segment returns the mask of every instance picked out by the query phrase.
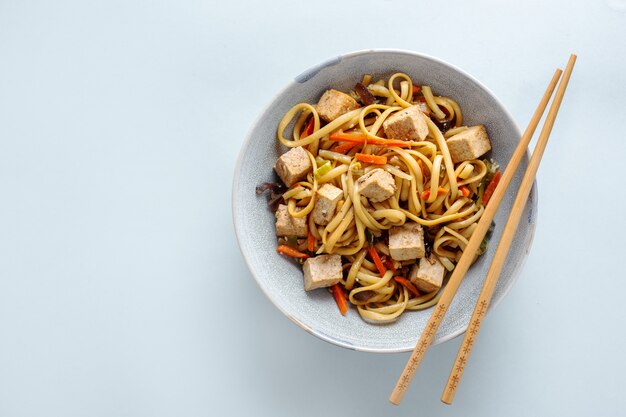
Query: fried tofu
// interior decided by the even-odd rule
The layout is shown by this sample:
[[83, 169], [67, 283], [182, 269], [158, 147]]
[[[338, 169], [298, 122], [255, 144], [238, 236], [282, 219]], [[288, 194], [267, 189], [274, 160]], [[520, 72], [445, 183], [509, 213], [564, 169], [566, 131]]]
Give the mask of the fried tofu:
[[356, 100], [355, 100], [349, 95], [334, 89], [330, 89], [323, 94], [316, 106], [316, 109], [321, 119], [327, 122], [331, 122], [346, 113], [360, 107]]
[[410, 271], [409, 278], [420, 291], [427, 293], [438, 290], [441, 288], [446, 271], [445, 268], [435, 255], [431, 254], [428, 258], [424, 258], [420, 259], [419, 264], [415, 264]]
[[399, 261], [410, 260], [424, 257], [425, 253], [424, 232], [422, 227], [418, 223], [412, 222], [406, 222], [403, 226], [393, 226], [389, 231], [389, 250], [392, 258]]
[[368, 198], [372, 202], [379, 202], [389, 199], [396, 191], [396, 185], [393, 176], [388, 172], [379, 168], [377, 168], [370, 171], [359, 178], [357, 182], [357, 186], [360, 194]]
[[301, 147], [297, 147], [290, 150], [279, 157], [274, 167], [274, 169], [278, 175], [288, 188], [290, 187], [295, 183], [305, 178], [308, 173], [312, 171], [312, 163], [306, 151]]
[[313, 220], [316, 224], [323, 225], [327, 225], [332, 219], [335, 213], [338, 201], [340, 200], [343, 195], [343, 191], [341, 189], [330, 184], [324, 184], [317, 192], [315, 206], [311, 214]]
[[419, 105], [414, 105], [398, 111], [393, 114], [383, 122], [383, 128], [388, 139], [394, 139], [420, 141], [425, 139], [429, 132], [428, 125], [426, 119], [427, 118], [421, 110]]
[[307, 217], [305, 216], [298, 218], [293, 217], [289, 214], [287, 205], [280, 204], [275, 214], [276, 220], [276, 235], [281, 236], [308, 237], [308, 232]]
[[469, 127], [469, 128], [459, 133], [448, 138], [446, 142], [450, 152], [452, 160], [455, 163], [476, 159], [488, 152], [491, 148], [491, 144], [485, 127], [481, 125]]
[[338, 283], [341, 279], [343, 275], [341, 257], [342, 256], [334, 254], [332, 255], [319, 255], [313, 258], [309, 258], [305, 261], [303, 266], [304, 278], [304, 289], [307, 291], [323, 287], [328, 287]]

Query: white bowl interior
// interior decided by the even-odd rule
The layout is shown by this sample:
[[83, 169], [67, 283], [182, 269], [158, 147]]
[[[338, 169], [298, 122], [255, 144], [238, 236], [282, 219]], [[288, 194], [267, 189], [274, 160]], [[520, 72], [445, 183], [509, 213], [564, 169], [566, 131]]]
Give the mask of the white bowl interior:
[[[273, 214], [267, 206], [265, 197], [255, 195], [255, 187], [260, 183], [276, 181], [273, 165], [279, 155], [287, 150], [276, 140], [276, 127], [283, 116], [295, 103], [304, 102], [315, 103], [326, 89], [331, 88], [347, 91], [366, 73], [373, 74], [375, 79], [384, 78], [398, 71], [407, 73], [417, 83], [431, 86], [435, 94], [449, 96], [456, 99], [463, 111], [464, 125], [485, 124], [493, 144], [492, 158], [505, 168], [519, 140], [521, 134], [513, 118], [490, 91], [467, 73], [440, 60], [420, 54], [406, 51], [378, 50], [351, 53], [328, 61], [303, 73], [279, 93], [258, 118], [242, 148], [235, 172], [233, 187], [233, 218], [241, 251], [251, 272], [264, 292], [281, 311], [304, 329], [325, 340], [344, 347], [371, 352], [398, 352], [412, 350], [426, 324], [432, 309], [404, 314], [395, 323], [380, 325], [369, 324], [362, 320], [354, 308], [344, 317], [339, 314], [333, 298], [325, 289], [304, 292], [301, 267], [275, 252], [276, 240]], [[469, 270], [434, 339], [434, 344], [448, 340], [462, 333], [466, 328], [515, 195], [528, 162], [527, 156], [522, 161], [496, 216], [496, 228], [487, 252]], [[537, 202], [536, 187], [533, 187], [514, 241], [495, 291], [491, 307], [495, 306], [511, 287], [527, 255], [533, 239]]]

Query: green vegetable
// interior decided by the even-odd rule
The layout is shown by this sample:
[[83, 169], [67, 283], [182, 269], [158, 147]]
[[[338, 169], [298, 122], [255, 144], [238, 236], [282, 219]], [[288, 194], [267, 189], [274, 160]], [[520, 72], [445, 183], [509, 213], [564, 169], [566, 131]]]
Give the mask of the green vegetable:
[[332, 168], [331, 161], [327, 161], [324, 163], [316, 169], [314, 174], [316, 178], [318, 178], [328, 173]]
[[491, 225], [490, 225], [486, 234], [478, 249], [477, 254], [479, 256], [483, 255], [486, 252], [488, 244], [493, 234], [493, 232], [495, 228], [495, 222], [492, 221]]

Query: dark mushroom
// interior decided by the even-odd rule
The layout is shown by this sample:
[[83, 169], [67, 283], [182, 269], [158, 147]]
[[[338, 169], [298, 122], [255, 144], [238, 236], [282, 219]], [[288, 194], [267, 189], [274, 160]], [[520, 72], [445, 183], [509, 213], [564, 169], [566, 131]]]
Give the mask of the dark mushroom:
[[361, 83], [360, 82], [355, 84], [354, 90], [356, 94], [357, 94], [364, 105], [368, 105], [375, 104], [377, 101], [373, 94], [369, 91], [369, 89]]

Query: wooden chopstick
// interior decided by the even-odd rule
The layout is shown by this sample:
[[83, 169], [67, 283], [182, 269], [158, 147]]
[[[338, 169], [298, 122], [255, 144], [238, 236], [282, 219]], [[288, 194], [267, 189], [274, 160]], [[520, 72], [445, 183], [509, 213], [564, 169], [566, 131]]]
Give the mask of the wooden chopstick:
[[557, 69], [543, 97], [511, 158], [474, 231], [446, 286], [442, 291], [442, 295], [416, 345], [396, 385], [389, 398], [390, 403], [398, 405], [401, 401], [410, 383], [444, 316], [465, 274], [472, 263], [475, 255], [494, 217], [498, 207], [506, 191], [525, 152], [560, 77], [562, 71]]
[[441, 398], [442, 402], [449, 404], [452, 402], [473, 347], [475, 340], [485, 316], [511, 244], [518, 226], [539, 165], [567, 87], [576, 59], [576, 55], [571, 55], [568, 63], [545, 121], [538, 140], [525, 173], [496, 251], [471, 318], [470, 323], [458, 352], [444, 391]]

